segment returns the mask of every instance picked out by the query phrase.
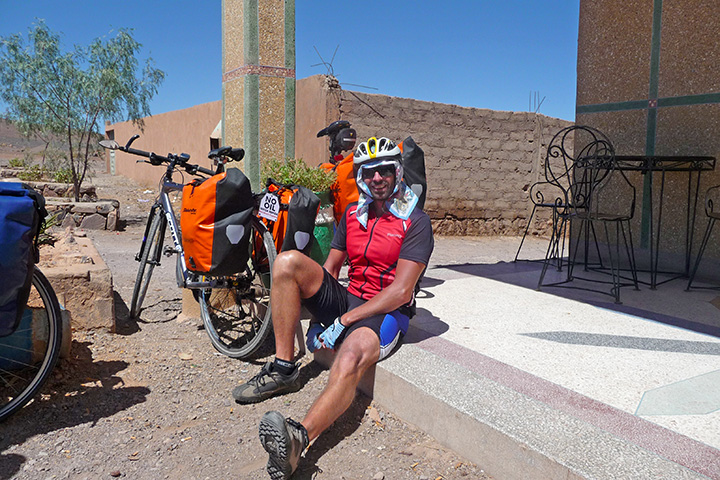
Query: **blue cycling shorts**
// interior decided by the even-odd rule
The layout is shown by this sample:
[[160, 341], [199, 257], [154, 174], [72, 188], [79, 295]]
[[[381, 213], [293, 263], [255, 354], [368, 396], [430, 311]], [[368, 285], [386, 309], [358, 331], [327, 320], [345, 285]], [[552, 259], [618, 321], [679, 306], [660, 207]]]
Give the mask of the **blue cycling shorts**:
[[[324, 278], [320, 289], [312, 296], [302, 301], [304, 307], [309, 311], [313, 318], [311, 323], [319, 323], [326, 327], [333, 323], [336, 318], [366, 302], [350, 293], [328, 272], [324, 269]], [[403, 307], [389, 313], [372, 316], [354, 323], [345, 330], [336, 343], [336, 348], [352, 332], [358, 328], [367, 327], [374, 331], [379, 338], [380, 346], [380, 353], [378, 361], [388, 356], [401, 340], [408, 330], [410, 317]]]

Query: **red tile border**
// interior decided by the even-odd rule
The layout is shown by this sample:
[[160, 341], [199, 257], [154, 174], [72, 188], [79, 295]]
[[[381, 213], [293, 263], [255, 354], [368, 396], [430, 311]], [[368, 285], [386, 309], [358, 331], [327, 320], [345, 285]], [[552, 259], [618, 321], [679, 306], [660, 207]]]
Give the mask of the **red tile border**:
[[284, 78], [295, 78], [295, 70], [281, 67], [276, 67], [260, 65], [244, 65], [244, 66], [225, 72], [222, 77], [222, 83], [247, 75], [254, 75]]

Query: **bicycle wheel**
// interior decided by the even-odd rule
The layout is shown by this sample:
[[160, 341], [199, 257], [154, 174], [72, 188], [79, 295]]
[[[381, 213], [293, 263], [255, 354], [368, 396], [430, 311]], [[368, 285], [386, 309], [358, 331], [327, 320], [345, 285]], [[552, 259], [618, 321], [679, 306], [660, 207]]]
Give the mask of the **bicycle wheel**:
[[276, 253], [272, 237], [260, 220], [253, 216], [251, 223], [252, 228], [249, 245], [250, 255], [245, 271], [236, 275], [217, 279], [220, 285], [215, 288], [201, 290], [199, 297], [201, 316], [206, 330], [214, 347], [223, 354], [233, 358], [246, 358], [253, 354], [264, 342], [272, 328], [270, 301], [270, 291], [272, 279], [271, 272]]
[[130, 318], [138, 318], [145, 298], [154, 267], [159, 264], [160, 255], [163, 243], [165, 228], [167, 221], [162, 214], [153, 213], [149, 220], [150, 224], [140, 256], [140, 262], [132, 296], [130, 312]]
[[36, 268], [33, 274], [31, 291], [23, 317], [17, 329], [11, 335], [0, 337], [0, 422], [28, 403], [38, 392], [49, 377], [58, 359], [62, 338], [62, 326], [61, 309], [54, 291], [45, 276]]

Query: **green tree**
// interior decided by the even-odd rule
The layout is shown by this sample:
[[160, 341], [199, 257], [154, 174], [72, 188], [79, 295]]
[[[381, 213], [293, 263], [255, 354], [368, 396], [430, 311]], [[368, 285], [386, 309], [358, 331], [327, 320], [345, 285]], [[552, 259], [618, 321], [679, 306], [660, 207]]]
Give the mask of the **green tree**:
[[98, 38], [86, 47], [75, 45], [72, 51], [62, 51], [59, 35], [51, 31], [42, 20], [29, 29], [27, 44], [19, 34], [0, 38], [0, 96], [8, 105], [8, 118], [18, 123], [19, 128], [27, 135], [54, 133], [65, 139], [74, 186], [75, 200], [79, 200], [80, 187], [85, 179], [91, 161], [95, 153], [101, 122], [131, 120], [142, 130], [142, 117], [150, 115], [149, 103], [166, 74], [155, 67], [149, 57], [141, 71], [136, 57], [141, 47], [128, 29], [119, 29], [112, 38]]

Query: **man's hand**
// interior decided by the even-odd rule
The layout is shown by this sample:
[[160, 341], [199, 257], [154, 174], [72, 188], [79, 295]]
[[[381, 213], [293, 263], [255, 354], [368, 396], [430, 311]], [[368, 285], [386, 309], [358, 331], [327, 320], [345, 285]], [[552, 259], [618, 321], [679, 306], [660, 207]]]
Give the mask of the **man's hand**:
[[325, 329], [322, 324], [318, 323], [311, 323], [309, 328], [307, 334], [306, 344], [308, 349], [311, 353], [323, 347], [323, 345], [318, 337]]
[[322, 342], [325, 348], [334, 349], [335, 343], [345, 329], [345, 327], [340, 321], [340, 317], [338, 317], [331, 325], [320, 334], [319, 338]]

